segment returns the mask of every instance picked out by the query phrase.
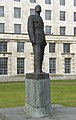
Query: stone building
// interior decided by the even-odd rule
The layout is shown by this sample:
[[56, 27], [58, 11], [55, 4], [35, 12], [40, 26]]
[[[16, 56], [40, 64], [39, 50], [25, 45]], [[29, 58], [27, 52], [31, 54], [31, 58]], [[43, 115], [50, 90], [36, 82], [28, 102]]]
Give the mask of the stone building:
[[26, 72], [33, 72], [33, 52], [31, 43], [30, 43], [27, 31], [27, 21], [28, 17], [30, 14], [34, 14], [34, 9], [37, 4], [41, 4], [42, 10], [41, 15], [44, 21], [44, 24], [45, 28], [44, 28], [46, 36], [47, 45], [45, 49], [45, 52], [43, 64], [43, 71], [50, 73], [51, 77], [51, 79], [76, 79], [76, 31], [76, 0], [28, 0], [0, 0], [0, 81], [9, 81], [24, 80]]

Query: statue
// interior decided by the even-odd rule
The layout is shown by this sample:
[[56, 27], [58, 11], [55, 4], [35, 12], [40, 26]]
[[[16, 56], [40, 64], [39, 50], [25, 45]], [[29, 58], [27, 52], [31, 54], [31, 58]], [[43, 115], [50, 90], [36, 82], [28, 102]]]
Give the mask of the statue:
[[29, 37], [33, 47], [34, 57], [34, 73], [38, 73], [36, 74], [41, 73], [42, 73], [42, 65], [44, 53], [44, 51], [46, 44], [44, 30], [44, 24], [42, 19], [40, 15], [41, 10], [41, 6], [39, 5], [38, 4], [35, 8], [35, 15], [30, 15], [28, 19], [28, 31]]

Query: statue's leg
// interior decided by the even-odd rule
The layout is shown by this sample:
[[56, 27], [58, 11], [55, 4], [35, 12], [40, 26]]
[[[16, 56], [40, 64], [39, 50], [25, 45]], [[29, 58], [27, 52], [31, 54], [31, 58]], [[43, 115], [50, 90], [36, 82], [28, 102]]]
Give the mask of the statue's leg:
[[35, 44], [34, 46], [33, 44], [34, 57], [34, 72], [36, 73], [40, 73], [41, 71], [41, 49], [39, 44]]
[[44, 54], [44, 49], [45, 47], [41, 45], [41, 50], [40, 59], [40, 63], [41, 73], [42, 71], [42, 66]]

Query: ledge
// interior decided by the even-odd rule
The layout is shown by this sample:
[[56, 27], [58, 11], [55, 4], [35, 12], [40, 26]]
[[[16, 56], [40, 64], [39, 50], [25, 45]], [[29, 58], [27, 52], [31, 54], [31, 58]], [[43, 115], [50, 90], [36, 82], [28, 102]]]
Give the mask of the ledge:
[[33, 79], [35, 80], [42, 79], [40, 80], [45, 79], [49, 79], [49, 74], [47, 73], [38, 73], [40, 74], [32, 73], [26, 73], [26, 78], [29, 79]]
[[12, 52], [0, 52], [0, 54], [12, 54]]

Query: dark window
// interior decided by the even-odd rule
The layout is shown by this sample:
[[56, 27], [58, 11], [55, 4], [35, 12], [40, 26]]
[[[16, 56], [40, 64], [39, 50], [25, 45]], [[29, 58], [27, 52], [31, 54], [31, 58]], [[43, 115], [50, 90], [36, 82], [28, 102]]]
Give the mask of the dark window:
[[76, 21], [76, 12], [74, 12], [74, 21]]
[[20, 0], [19, 0], [15, 0], [13, 1], [20, 2]]
[[51, 10], [45, 10], [45, 20], [51, 20]]
[[65, 73], [71, 73], [71, 59], [69, 58], [65, 58]]
[[76, 37], [76, 27], [74, 27], [74, 34]]
[[56, 73], [56, 58], [50, 58], [49, 61], [49, 72], [52, 73]]
[[64, 53], [70, 53], [70, 43], [64, 43], [63, 46]]
[[17, 74], [24, 74], [24, 58], [17, 58]]
[[65, 33], [66, 27], [60, 27], [60, 35], [65, 35]]
[[30, 9], [30, 15], [35, 15], [35, 9]]
[[21, 33], [21, 24], [14, 24], [14, 33]]
[[4, 33], [5, 31], [5, 24], [4, 23], [0, 23], [0, 33]]
[[17, 52], [24, 52], [24, 42], [17, 42]]
[[74, 6], [76, 6], [76, 0], [74, 0]]
[[36, 3], [36, 0], [30, 0], [30, 3]]
[[47, 34], [51, 34], [51, 26], [45, 26], [45, 33]]
[[0, 42], [0, 52], [7, 52], [7, 42]]
[[61, 21], [65, 21], [65, 11], [60, 11], [60, 19]]
[[14, 18], [21, 18], [21, 8], [14, 7]]
[[65, 0], [60, 0], [60, 5], [64, 5], [63, 6], [65, 5]]
[[7, 73], [7, 72], [8, 66], [7, 68], [8, 64], [8, 59], [6, 58], [0, 58], [0, 75], [8, 74]]
[[4, 6], [0, 6], [0, 17], [4, 17]]
[[45, 4], [51, 4], [51, 0], [45, 0]]
[[51, 53], [55, 53], [55, 43], [49, 43], [49, 52]]

